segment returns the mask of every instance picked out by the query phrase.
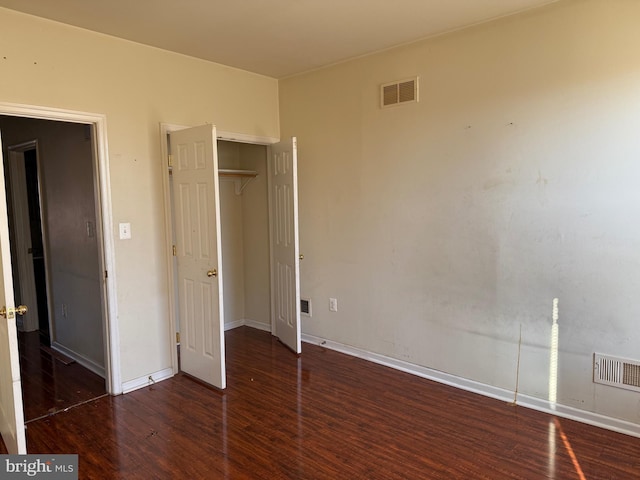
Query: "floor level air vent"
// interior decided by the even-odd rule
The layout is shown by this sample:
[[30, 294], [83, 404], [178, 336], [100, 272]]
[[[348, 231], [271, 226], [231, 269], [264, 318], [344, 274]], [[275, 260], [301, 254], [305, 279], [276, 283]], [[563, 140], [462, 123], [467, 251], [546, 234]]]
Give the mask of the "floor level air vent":
[[418, 101], [418, 77], [415, 78], [388, 83], [381, 86], [381, 108]]
[[311, 301], [312, 300], [308, 299], [301, 298], [300, 303], [301, 314], [304, 315], [311, 317]]
[[594, 382], [640, 392], [640, 361], [626, 359], [595, 353], [594, 358], [594, 369], [593, 374]]

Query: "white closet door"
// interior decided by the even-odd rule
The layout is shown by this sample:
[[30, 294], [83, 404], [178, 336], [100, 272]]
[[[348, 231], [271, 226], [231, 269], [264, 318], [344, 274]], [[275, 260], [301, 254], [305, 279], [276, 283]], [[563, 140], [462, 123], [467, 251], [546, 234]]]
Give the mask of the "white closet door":
[[272, 217], [271, 229], [273, 254], [272, 275], [275, 335], [295, 353], [301, 353], [299, 253], [298, 209], [297, 164], [297, 139], [293, 138], [271, 146], [271, 161], [269, 162]]
[[169, 135], [173, 159], [173, 177], [179, 312], [181, 336], [181, 370], [205, 382], [222, 389], [226, 388], [223, 312], [223, 294], [219, 192], [216, 131], [211, 124], [173, 132]]

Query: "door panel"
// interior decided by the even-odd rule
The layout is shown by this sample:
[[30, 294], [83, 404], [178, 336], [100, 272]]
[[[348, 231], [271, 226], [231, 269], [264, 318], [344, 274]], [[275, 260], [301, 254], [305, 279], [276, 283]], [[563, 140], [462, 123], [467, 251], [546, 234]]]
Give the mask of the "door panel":
[[271, 146], [270, 179], [270, 189], [272, 212], [273, 273], [272, 277], [273, 289], [275, 335], [295, 353], [301, 353], [299, 257], [298, 210], [297, 170], [297, 144], [296, 137]]
[[15, 243], [15, 254], [14, 259], [17, 263], [19, 284], [17, 285], [21, 301], [29, 306], [29, 310], [22, 318], [22, 330], [26, 332], [38, 330], [39, 323], [38, 318], [38, 307], [34, 269], [33, 248], [30, 222], [24, 149], [35, 149], [35, 142], [29, 142], [29, 146], [8, 147], [8, 169], [11, 180], [12, 214], [14, 223]]
[[[8, 222], [4, 176], [0, 181], [0, 307], [4, 306], [6, 310], [6, 318], [0, 316], [0, 432], [9, 453], [14, 453], [26, 454], [26, 443], [22, 397], [16, 323], [14, 309], [14, 298], [8, 226]], [[0, 138], [0, 172], [4, 172], [1, 143]]]
[[215, 127], [207, 125], [170, 133], [170, 146], [174, 156], [173, 179], [175, 195], [174, 200], [178, 289], [178, 309], [180, 318], [181, 344], [180, 354], [182, 371], [221, 389], [226, 387], [224, 346], [221, 236], [217, 166], [217, 153]]

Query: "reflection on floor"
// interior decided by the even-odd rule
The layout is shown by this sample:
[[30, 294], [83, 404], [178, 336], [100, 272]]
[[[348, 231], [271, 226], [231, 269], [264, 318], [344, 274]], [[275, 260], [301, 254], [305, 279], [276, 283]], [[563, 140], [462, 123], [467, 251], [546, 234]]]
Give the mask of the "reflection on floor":
[[57, 353], [41, 342], [39, 332], [19, 332], [19, 344], [23, 398], [26, 422], [60, 411], [83, 402], [106, 394], [104, 379], [75, 362]]
[[640, 471], [640, 439], [570, 421], [467, 392], [305, 343], [300, 357], [293, 354], [267, 333], [243, 327], [226, 332], [227, 389], [222, 392], [205, 386], [180, 375], [121, 396], [107, 396], [66, 411], [30, 423], [26, 432], [29, 453], [79, 453], [79, 478], [143, 480], [152, 479], [413, 479], [635, 479]]

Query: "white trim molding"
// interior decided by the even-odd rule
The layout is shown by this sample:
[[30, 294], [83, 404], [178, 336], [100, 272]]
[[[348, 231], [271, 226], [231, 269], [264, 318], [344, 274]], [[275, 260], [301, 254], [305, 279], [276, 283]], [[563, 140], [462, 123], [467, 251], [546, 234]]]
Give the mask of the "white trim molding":
[[522, 394], [517, 394], [513, 391], [492, 386], [400, 360], [347, 345], [307, 334], [302, 334], [302, 341], [369, 361], [460, 389], [513, 404], [521, 406], [553, 415], [640, 438], [640, 425], [630, 422], [558, 404]]
[[217, 135], [218, 140], [231, 141], [231, 142], [244, 143], [264, 145], [271, 145], [279, 142], [281, 140], [277, 138], [260, 136], [222, 131], [218, 130]]
[[228, 331], [245, 325], [245, 321], [243, 320], [237, 320], [232, 322], [226, 323], [224, 325], [224, 331]]
[[170, 367], [156, 372], [127, 381], [122, 384], [122, 393], [126, 394], [131, 392], [154, 384], [170, 378], [174, 376], [173, 369]]
[[245, 326], [259, 330], [271, 333], [272, 332], [271, 328], [271, 324], [267, 324], [259, 322], [252, 320], [246, 319], [243, 323]]
[[96, 157], [96, 180], [99, 193], [98, 201], [100, 214], [100, 225], [102, 241], [101, 250], [104, 270], [109, 273], [105, 280], [103, 329], [105, 341], [105, 366], [106, 386], [108, 393], [114, 395], [122, 393], [118, 312], [115, 260], [115, 252], [112, 234], [113, 230], [113, 224], [110, 179], [106, 116], [102, 114], [74, 111], [56, 108], [8, 103], [0, 102], [0, 115], [5, 115], [87, 124], [92, 125], [94, 136], [94, 150]]
[[225, 331], [231, 330], [240, 327], [245, 326], [259, 330], [269, 332], [271, 332], [271, 325], [263, 323], [248, 319], [243, 319], [227, 323], [223, 326]]
[[54, 350], [68, 357], [89, 370], [105, 379], [105, 368], [94, 361], [54, 341], [51, 345], [52, 350]]
[[549, 401], [518, 393], [516, 403], [517, 405], [546, 413], [557, 416], [624, 434], [640, 438], [640, 425], [623, 420], [591, 412], [560, 404], [554, 404]]

